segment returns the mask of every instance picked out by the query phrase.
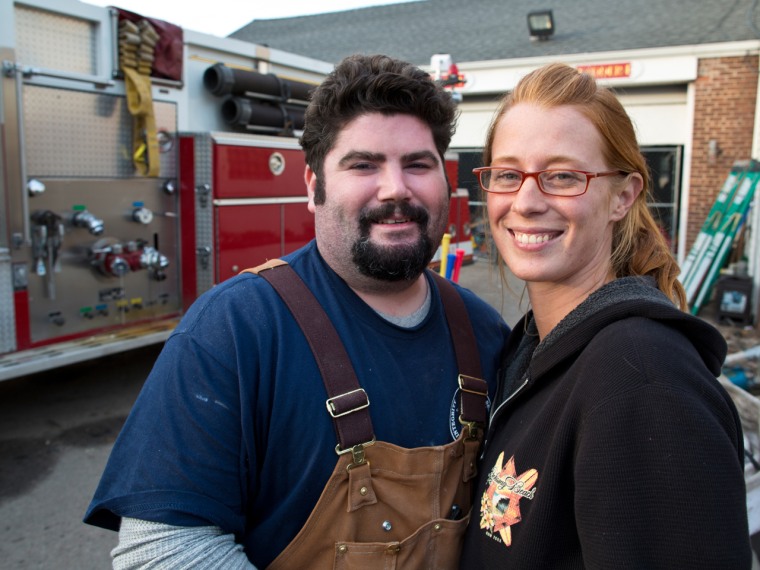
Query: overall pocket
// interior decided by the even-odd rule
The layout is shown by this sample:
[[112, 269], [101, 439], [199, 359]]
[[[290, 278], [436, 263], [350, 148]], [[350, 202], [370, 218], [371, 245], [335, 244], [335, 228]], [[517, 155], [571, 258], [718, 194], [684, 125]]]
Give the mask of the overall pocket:
[[335, 557], [333, 568], [337, 570], [452, 570], [458, 569], [463, 537], [469, 519], [469, 515], [457, 521], [443, 519], [431, 521], [421, 527], [412, 535], [400, 542], [380, 543], [337, 542], [335, 550]]

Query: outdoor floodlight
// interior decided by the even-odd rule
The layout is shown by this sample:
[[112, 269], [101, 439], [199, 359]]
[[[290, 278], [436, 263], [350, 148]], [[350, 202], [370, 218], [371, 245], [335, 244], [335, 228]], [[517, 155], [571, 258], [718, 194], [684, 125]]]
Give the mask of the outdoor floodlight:
[[546, 40], [554, 33], [554, 26], [552, 10], [542, 10], [528, 13], [527, 19], [531, 39]]

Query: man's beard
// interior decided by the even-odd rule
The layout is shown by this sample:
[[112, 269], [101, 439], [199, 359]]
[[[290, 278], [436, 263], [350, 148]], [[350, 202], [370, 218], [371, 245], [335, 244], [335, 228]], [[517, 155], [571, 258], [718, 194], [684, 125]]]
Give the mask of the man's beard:
[[[433, 244], [427, 232], [429, 216], [424, 208], [412, 206], [406, 202], [395, 204], [388, 204], [373, 210], [363, 210], [360, 215], [359, 224], [360, 236], [352, 246], [353, 261], [362, 274], [381, 280], [393, 282], [416, 279], [425, 269], [434, 255], [437, 244]], [[371, 241], [370, 234], [372, 224], [391, 217], [395, 213], [416, 223], [420, 229], [420, 234], [415, 243], [386, 246], [381, 246]]]

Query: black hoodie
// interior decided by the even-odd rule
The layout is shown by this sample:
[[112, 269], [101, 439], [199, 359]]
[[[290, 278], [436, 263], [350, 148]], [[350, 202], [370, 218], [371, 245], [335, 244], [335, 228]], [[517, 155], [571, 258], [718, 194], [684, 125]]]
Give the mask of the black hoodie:
[[742, 431], [734, 403], [716, 379], [726, 353], [726, 342], [712, 326], [677, 309], [647, 278], [630, 277], [616, 280], [597, 290], [564, 319], [539, 343], [531, 312], [518, 323], [508, 341], [505, 366], [492, 412], [472, 515], [466, 537], [461, 567], [469, 570], [493, 568], [538, 569], [750, 569], [751, 561], [744, 480]]

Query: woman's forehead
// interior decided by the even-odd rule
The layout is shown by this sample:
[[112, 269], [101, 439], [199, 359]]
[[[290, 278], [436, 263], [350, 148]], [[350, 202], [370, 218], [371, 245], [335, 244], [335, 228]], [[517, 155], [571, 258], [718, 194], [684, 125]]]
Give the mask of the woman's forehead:
[[509, 109], [500, 119], [495, 129], [492, 150], [492, 162], [509, 157], [520, 157], [537, 154], [552, 156], [564, 156], [581, 160], [588, 160], [600, 156], [602, 149], [602, 138], [596, 127], [576, 106], [559, 106], [549, 107], [526, 103], [519, 103]]

